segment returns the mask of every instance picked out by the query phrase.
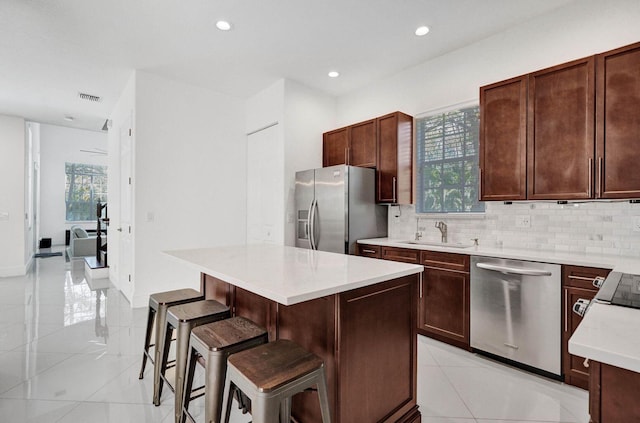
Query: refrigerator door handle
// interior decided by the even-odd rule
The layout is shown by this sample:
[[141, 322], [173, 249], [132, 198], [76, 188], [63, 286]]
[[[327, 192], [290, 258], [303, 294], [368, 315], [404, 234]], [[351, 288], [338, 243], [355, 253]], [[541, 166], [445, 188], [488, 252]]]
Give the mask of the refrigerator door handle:
[[310, 248], [313, 250], [317, 250], [317, 247], [315, 243], [315, 212], [317, 204], [317, 200], [313, 199], [310, 205], [308, 218], [309, 220], [309, 238]]

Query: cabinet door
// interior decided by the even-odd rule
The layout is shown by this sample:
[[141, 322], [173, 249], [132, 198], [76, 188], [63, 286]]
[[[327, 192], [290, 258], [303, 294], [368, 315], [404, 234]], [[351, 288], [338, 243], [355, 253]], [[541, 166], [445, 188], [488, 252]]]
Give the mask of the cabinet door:
[[515, 78], [480, 88], [480, 199], [484, 201], [497, 200], [526, 200], [526, 145], [527, 87], [527, 76]]
[[377, 148], [376, 123], [375, 119], [350, 126], [350, 131], [349, 160], [349, 165], [364, 167], [376, 167]]
[[323, 167], [333, 166], [334, 165], [347, 164], [348, 157], [349, 135], [349, 127], [334, 130], [323, 134]]
[[640, 160], [640, 97], [640, 42], [633, 45], [598, 55], [597, 60], [596, 118], [597, 136], [597, 176], [596, 189], [599, 198], [640, 198], [640, 171], [637, 167]]
[[595, 61], [593, 56], [530, 74], [529, 81], [527, 138], [528, 148], [528, 199], [550, 199], [555, 200], [586, 199], [594, 197], [593, 182], [593, 165], [595, 143], [594, 126], [594, 98], [595, 94], [594, 79]]
[[421, 296], [419, 307], [418, 328], [421, 333], [469, 350], [469, 298], [470, 286], [468, 273], [435, 268], [425, 267], [422, 283]]
[[378, 145], [378, 164], [377, 173], [378, 177], [377, 196], [377, 202], [404, 204], [412, 204], [413, 126], [413, 117], [402, 113], [397, 112], [377, 118]]

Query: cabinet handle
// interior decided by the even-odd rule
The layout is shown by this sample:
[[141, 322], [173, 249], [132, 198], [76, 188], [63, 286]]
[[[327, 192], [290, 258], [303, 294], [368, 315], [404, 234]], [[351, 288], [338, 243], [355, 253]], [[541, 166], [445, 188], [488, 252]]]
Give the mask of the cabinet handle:
[[394, 204], [395, 203], [397, 202], [396, 195], [396, 190], [397, 178], [395, 177], [393, 177], [392, 194], [393, 199], [392, 199]]
[[583, 361], [583, 365], [585, 368], [589, 368], [589, 358], [585, 358], [584, 363]]
[[349, 148], [345, 148], [345, 164], [348, 165], [349, 163]]
[[568, 279], [579, 280], [584, 281], [593, 282], [596, 277], [585, 277], [569, 275], [568, 278]]
[[591, 198], [593, 194], [592, 195], [593, 187], [593, 159], [589, 157], [588, 164], [588, 197]]
[[569, 290], [565, 289], [564, 308], [564, 331], [567, 332], [568, 332], [568, 291]]
[[361, 250], [365, 253], [375, 254], [376, 252], [375, 250], [365, 249]]
[[603, 179], [603, 157], [599, 157], [598, 162], [598, 187], [600, 192], [599, 193], [599, 197], [602, 197], [604, 192]]
[[419, 298], [423, 298], [423, 272], [420, 272], [419, 277]]

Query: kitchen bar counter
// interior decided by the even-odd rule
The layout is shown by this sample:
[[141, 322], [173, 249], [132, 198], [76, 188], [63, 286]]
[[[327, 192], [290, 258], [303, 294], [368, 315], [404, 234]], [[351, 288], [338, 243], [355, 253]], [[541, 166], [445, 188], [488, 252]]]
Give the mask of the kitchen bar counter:
[[[250, 245], [209, 248], [166, 252], [169, 256], [202, 272], [201, 288], [206, 298], [220, 301], [228, 305], [234, 314], [246, 317], [267, 329], [270, 339], [291, 339], [322, 358], [325, 364], [332, 423], [372, 422], [419, 423], [421, 419], [416, 397], [417, 335], [417, 299], [422, 266], [274, 245]], [[292, 414], [296, 421], [308, 423], [321, 422], [316, 392], [305, 392], [293, 396]]]
[[[569, 353], [628, 370], [640, 372], [640, 337], [636, 336], [640, 327], [640, 310], [612, 305], [593, 304], [569, 341]], [[640, 258], [607, 255], [504, 248], [494, 248], [479, 246], [460, 248], [443, 245], [410, 244], [399, 240], [383, 238], [361, 240], [358, 242], [364, 244], [418, 249], [472, 255], [524, 260], [580, 266], [604, 268], [625, 273], [640, 274]]]
[[423, 270], [423, 266], [376, 260], [362, 257], [274, 245], [258, 244], [260, 245], [232, 246], [172, 251], [165, 253], [204, 273], [217, 278], [283, 305], [289, 305], [374, 284], [388, 280], [419, 273]]

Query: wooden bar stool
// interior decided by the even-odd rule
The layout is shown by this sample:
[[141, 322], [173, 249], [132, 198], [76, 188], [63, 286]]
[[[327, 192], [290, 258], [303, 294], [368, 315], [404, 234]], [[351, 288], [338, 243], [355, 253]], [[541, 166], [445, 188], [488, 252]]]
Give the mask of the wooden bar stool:
[[[142, 362], [139, 379], [143, 379], [146, 364], [148, 358], [154, 366], [154, 392], [160, 380], [160, 374], [159, 367], [155, 364], [160, 362], [161, 351], [163, 351], [163, 344], [164, 338], [161, 334], [166, 322], [167, 308], [173, 306], [203, 300], [204, 296], [199, 292], [193, 289], [181, 289], [177, 290], [155, 293], [149, 296], [149, 306], [145, 340]], [[154, 358], [149, 353], [149, 348], [154, 346]], [[153, 345], [151, 342], [151, 337], [155, 330], [155, 339]]]
[[235, 390], [240, 389], [251, 401], [253, 423], [277, 423], [279, 415], [281, 423], [289, 423], [291, 419], [291, 397], [295, 394], [317, 385], [323, 423], [331, 422], [323, 360], [289, 340], [278, 340], [273, 342], [255, 347], [229, 356], [224, 394], [225, 423], [229, 422], [232, 401]]
[[[159, 366], [160, 372], [160, 382], [158, 386], [158, 391], [154, 390], [154, 405], [160, 405], [160, 399], [164, 382], [168, 383], [175, 393], [175, 421], [179, 423], [182, 407], [182, 393], [187, 362], [189, 341], [191, 330], [198, 326], [230, 317], [230, 308], [214, 300], [203, 300], [170, 307], [167, 314], [166, 324], [163, 333], [164, 339], [162, 355]], [[168, 382], [165, 375], [168, 365], [169, 343], [175, 329], [177, 331], [176, 340], [175, 381], [173, 386]]]
[[227, 366], [227, 359], [230, 355], [268, 342], [268, 334], [266, 330], [244, 317], [233, 317], [228, 319], [200, 326], [192, 330], [190, 340], [190, 351], [187, 366], [182, 406], [183, 408], [181, 422], [185, 423], [187, 415], [192, 422], [194, 420], [188, 412], [188, 408], [190, 401], [203, 395], [192, 389], [196, 363], [200, 360], [204, 359], [205, 373], [204, 395], [205, 399], [205, 423], [219, 423], [222, 410], [223, 392]]

